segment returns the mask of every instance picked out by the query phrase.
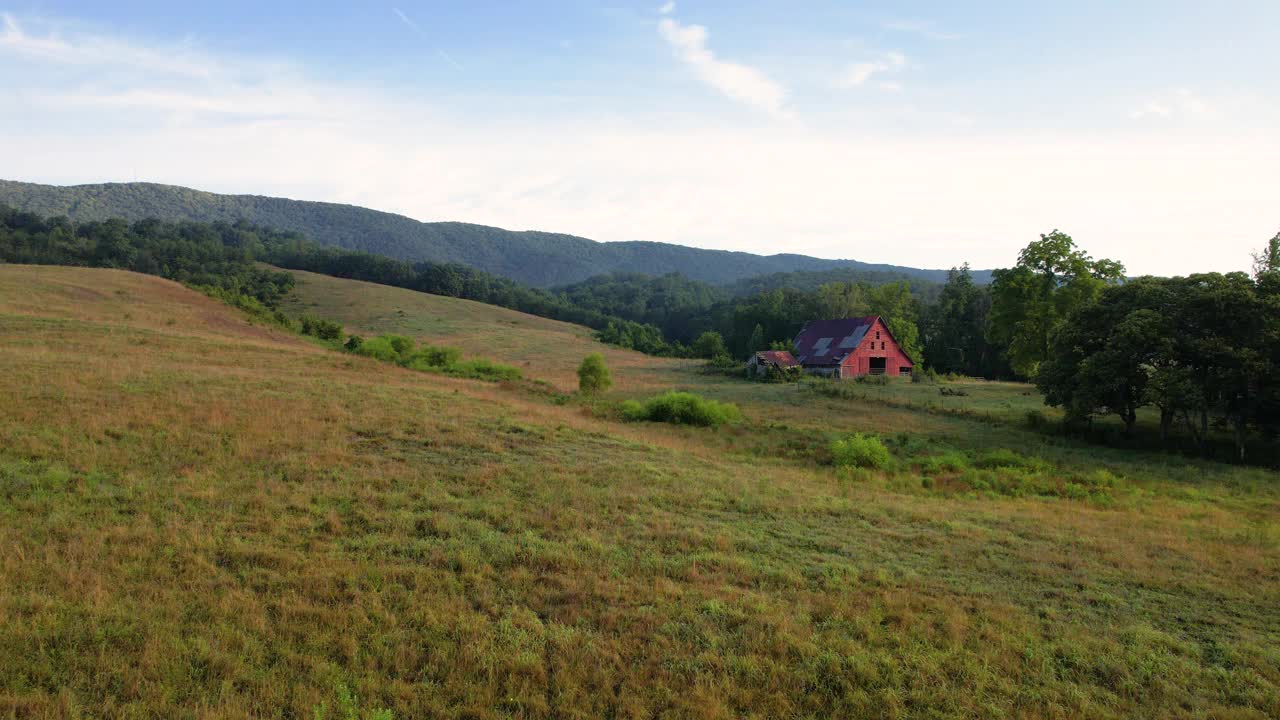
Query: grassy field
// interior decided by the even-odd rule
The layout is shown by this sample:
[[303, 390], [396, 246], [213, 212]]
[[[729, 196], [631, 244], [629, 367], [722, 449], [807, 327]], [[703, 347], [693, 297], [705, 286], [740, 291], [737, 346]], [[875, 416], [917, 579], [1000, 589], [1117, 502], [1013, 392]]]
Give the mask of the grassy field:
[[[702, 374], [691, 364], [607, 349], [618, 392], [593, 406], [555, 400], [523, 389], [415, 372], [329, 349], [245, 320], [238, 312], [163, 280], [118, 271], [0, 266], [0, 697], [0, 717], [374, 717], [381, 708], [397, 718], [1280, 717], [1280, 477], [1275, 473], [1088, 447], [1029, 432], [1014, 423], [934, 412], [908, 383], [873, 389], [886, 397], [844, 398]], [[511, 363], [567, 391], [581, 356], [599, 347], [585, 330], [481, 305], [302, 274], [293, 309], [342, 320], [353, 333], [400, 332]], [[615, 421], [609, 403], [675, 387], [740, 404], [744, 423], [715, 430]], [[848, 471], [827, 465], [827, 441], [856, 431], [880, 434], [894, 453], [886, 468]], [[1022, 386], [992, 386], [969, 401], [1021, 411]]]
[[577, 388], [576, 367], [588, 352], [603, 352], [620, 390], [642, 391], [664, 389], [688, 372], [690, 361], [659, 359], [606, 346], [594, 341], [588, 328], [463, 299], [431, 295], [372, 283], [340, 279], [301, 271], [292, 271], [297, 281], [297, 290], [285, 307], [291, 315], [310, 314], [343, 322], [350, 333], [368, 336], [384, 333], [402, 334], [426, 342], [457, 347], [467, 356], [490, 358], [519, 367], [530, 377], [547, 381], [565, 392]]

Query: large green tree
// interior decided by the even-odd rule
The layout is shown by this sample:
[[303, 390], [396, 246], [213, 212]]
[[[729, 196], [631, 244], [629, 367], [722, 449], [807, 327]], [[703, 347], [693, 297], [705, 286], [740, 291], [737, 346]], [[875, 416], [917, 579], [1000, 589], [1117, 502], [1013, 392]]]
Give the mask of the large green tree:
[[917, 364], [924, 364], [924, 349], [919, 330], [920, 303], [911, 293], [910, 284], [905, 281], [893, 283], [889, 283], [872, 288], [867, 292], [870, 313], [881, 317], [900, 346]]
[[1023, 248], [1015, 267], [993, 272], [992, 303], [988, 332], [991, 341], [1004, 348], [1012, 368], [1022, 376], [1033, 377], [1050, 353], [1050, 341], [1054, 333], [1071, 314], [1095, 299], [1105, 286], [1124, 280], [1124, 267], [1116, 261], [1092, 258], [1076, 246], [1074, 240], [1067, 234], [1055, 230]]
[[1164, 358], [1174, 350], [1166, 340], [1173, 336], [1175, 319], [1157, 310], [1168, 296], [1166, 281], [1144, 278], [1124, 285], [1107, 288], [1100, 299], [1079, 309], [1054, 333], [1051, 356], [1041, 364], [1037, 376], [1037, 385], [1044, 394], [1046, 403], [1064, 407], [1070, 420], [1085, 420], [1096, 414], [1115, 414], [1123, 420], [1126, 435], [1132, 435], [1137, 418], [1137, 410], [1150, 400], [1148, 389], [1154, 367], [1167, 363]]

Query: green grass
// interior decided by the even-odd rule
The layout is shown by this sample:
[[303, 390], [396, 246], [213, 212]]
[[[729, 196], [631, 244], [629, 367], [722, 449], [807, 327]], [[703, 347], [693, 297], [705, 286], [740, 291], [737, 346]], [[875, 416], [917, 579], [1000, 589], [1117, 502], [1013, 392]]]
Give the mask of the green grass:
[[[1277, 473], [1071, 443], [1009, 422], [933, 412], [924, 407], [702, 375], [690, 364], [618, 355], [612, 401], [652, 395], [661, 382], [742, 407], [743, 422], [718, 429], [616, 421], [521, 390], [411, 370], [344, 353], [247, 321], [234, 310], [162, 280], [113, 271], [0, 267], [0, 499], [0, 717], [313, 717], [389, 710], [396, 718], [903, 717], [1274, 717], [1280, 714], [1280, 536]], [[547, 328], [511, 345], [547, 343], [528, 375], [554, 381], [551, 363], [565, 359], [568, 376], [594, 343], [573, 331]], [[857, 433], [877, 435], [893, 458], [884, 468], [846, 474], [831, 465], [829, 441]], [[397, 332], [480, 356], [464, 343], [369, 320], [363, 333]], [[468, 332], [487, 348], [508, 329], [472, 316]], [[417, 298], [392, 293], [391, 304], [415, 313]], [[377, 295], [360, 312], [382, 316]]]

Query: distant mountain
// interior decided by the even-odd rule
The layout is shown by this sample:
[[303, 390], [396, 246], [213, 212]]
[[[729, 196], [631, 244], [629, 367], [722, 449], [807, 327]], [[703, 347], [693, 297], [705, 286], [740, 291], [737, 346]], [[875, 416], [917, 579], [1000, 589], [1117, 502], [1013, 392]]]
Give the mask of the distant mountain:
[[[453, 222], [420, 222], [407, 217], [355, 206], [248, 195], [220, 195], [187, 188], [149, 183], [113, 183], [64, 187], [0, 180], [0, 203], [44, 215], [65, 215], [79, 222], [117, 217], [134, 220], [150, 217], [208, 222], [246, 220], [259, 225], [300, 232], [321, 244], [371, 252], [405, 260], [461, 263], [532, 286], [547, 287], [572, 283], [605, 273], [626, 272], [656, 275], [678, 272], [692, 279], [723, 285], [759, 275], [852, 268], [932, 281], [945, 281], [945, 271], [863, 263], [850, 260], [830, 260], [792, 254], [764, 256], [741, 252], [700, 249], [658, 242], [598, 242], [570, 235], [535, 231], [512, 231], [486, 226]], [[980, 271], [974, 278], [983, 283], [989, 275]]]

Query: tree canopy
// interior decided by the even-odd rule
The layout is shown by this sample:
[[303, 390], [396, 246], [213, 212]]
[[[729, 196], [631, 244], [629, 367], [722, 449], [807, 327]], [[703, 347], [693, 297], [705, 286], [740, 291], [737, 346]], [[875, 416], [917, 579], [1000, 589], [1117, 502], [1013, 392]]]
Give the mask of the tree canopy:
[[1124, 280], [1124, 267], [1119, 262], [1105, 259], [1096, 260], [1077, 248], [1073, 239], [1067, 234], [1055, 230], [1023, 249], [1014, 268], [994, 271], [991, 289], [992, 301], [989, 324], [989, 338], [1004, 348], [1013, 370], [1026, 377], [1035, 377], [1040, 365], [1049, 357], [1051, 336], [1072, 313], [1095, 299], [1105, 286]]

